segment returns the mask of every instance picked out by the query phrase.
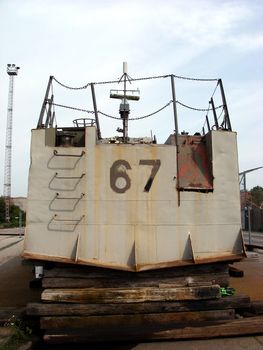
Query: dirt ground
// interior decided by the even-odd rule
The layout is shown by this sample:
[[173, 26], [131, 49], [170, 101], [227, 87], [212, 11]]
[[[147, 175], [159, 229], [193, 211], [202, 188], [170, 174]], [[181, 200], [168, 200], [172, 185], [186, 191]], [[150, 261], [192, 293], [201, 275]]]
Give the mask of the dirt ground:
[[0, 307], [24, 307], [30, 301], [40, 301], [40, 289], [33, 289], [29, 288], [29, 282], [34, 278], [33, 267], [29, 265], [22, 265], [21, 253], [23, 248], [23, 236], [18, 235], [22, 232], [18, 229], [7, 229], [1, 230], [0, 241]]
[[29, 288], [29, 283], [34, 277], [31, 266], [23, 266], [21, 260], [22, 259], [18, 256], [12, 258], [0, 266], [0, 307], [21, 307], [25, 306], [30, 301], [40, 301], [40, 289], [33, 289]]
[[238, 268], [244, 271], [244, 277], [238, 278], [240, 277], [230, 277], [230, 286], [236, 289], [236, 294], [246, 294], [250, 296], [251, 300], [255, 301], [259, 301], [259, 300], [263, 301], [263, 250], [256, 250], [253, 252], [247, 252], [248, 257], [242, 261], [234, 264], [234, 267]]

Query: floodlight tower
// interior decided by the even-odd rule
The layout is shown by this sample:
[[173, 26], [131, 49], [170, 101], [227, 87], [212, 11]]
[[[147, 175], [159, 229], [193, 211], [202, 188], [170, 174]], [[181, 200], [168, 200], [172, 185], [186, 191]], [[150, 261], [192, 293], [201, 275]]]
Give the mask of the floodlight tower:
[[9, 76], [9, 81], [8, 104], [7, 117], [6, 130], [6, 134], [5, 155], [4, 178], [4, 188], [3, 193], [5, 200], [5, 218], [7, 222], [10, 222], [10, 208], [11, 186], [11, 167], [12, 145], [12, 129], [13, 107], [13, 102], [14, 82], [14, 78], [18, 73], [19, 68], [14, 64], [7, 64], [7, 73]]

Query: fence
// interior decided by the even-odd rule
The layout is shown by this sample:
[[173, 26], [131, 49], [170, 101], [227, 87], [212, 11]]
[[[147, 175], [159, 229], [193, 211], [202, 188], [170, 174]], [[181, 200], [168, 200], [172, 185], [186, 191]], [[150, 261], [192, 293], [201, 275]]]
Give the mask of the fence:
[[248, 209], [247, 207], [242, 210], [241, 211], [242, 229], [246, 231], [250, 230], [249, 229], [249, 211], [250, 213], [250, 219], [251, 231], [263, 231], [263, 209], [258, 208], [254, 208], [249, 210]]

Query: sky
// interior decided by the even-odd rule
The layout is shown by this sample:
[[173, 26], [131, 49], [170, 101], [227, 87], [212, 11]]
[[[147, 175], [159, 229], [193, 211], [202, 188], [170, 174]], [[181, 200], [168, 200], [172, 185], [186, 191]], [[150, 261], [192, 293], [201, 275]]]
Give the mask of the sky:
[[[262, 116], [263, 84], [263, 0], [187, 0], [135, 0], [131, 1], [107, 0], [0, 0], [0, 185], [3, 189], [5, 142], [9, 77], [6, 72], [6, 64], [13, 63], [20, 67], [14, 86], [12, 164], [12, 196], [26, 196], [28, 172], [30, 161], [30, 146], [31, 130], [36, 127], [48, 80], [51, 74], [64, 84], [75, 87], [82, 86], [89, 82], [116, 80], [122, 76], [122, 62], [128, 61], [128, 74], [133, 78], [173, 74], [180, 76], [200, 78], [222, 78], [233, 130], [237, 132], [240, 171], [263, 166], [263, 120]], [[137, 81], [128, 86], [132, 89], [140, 89], [141, 101], [130, 103], [131, 117], [144, 116], [159, 109], [171, 100], [170, 80], [166, 78]], [[157, 141], [162, 142], [174, 131], [172, 105], [160, 113], [140, 121], [129, 121], [130, 136], [150, 136], [151, 132], [157, 136]], [[207, 108], [209, 100], [216, 86], [216, 82], [203, 82], [175, 79], [177, 100], [195, 108]], [[63, 88], [54, 82], [53, 87], [56, 103], [92, 110], [92, 102], [89, 88], [76, 91]], [[206, 113], [186, 109], [178, 105], [179, 131], [201, 132]], [[95, 86], [99, 110], [118, 117], [119, 101], [108, 98], [110, 89], [121, 88], [120, 84]], [[57, 126], [71, 126], [73, 119], [93, 116], [56, 107]], [[121, 126], [120, 122], [101, 116], [100, 122], [103, 136], [117, 136], [116, 128]], [[249, 189], [257, 185], [263, 186], [263, 169], [247, 175], [247, 185]], [[218, 88], [214, 96], [217, 103]]]

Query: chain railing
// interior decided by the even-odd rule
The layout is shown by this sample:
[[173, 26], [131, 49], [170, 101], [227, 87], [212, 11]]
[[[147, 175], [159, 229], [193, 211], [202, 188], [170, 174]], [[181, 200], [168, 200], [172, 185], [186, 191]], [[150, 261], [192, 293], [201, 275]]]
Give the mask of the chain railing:
[[[216, 129], [221, 128], [229, 129], [230, 122], [228, 116], [228, 124], [226, 121], [226, 112], [227, 108], [223, 100], [223, 104], [216, 106], [214, 106], [213, 98], [219, 85], [222, 93], [222, 83], [221, 79], [211, 78], [197, 78], [181, 76], [173, 74], [169, 74], [167, 75], [159, 75], [147, 77], [131, 78], [130, 76], [130, 82], [167, 78], [175, 79], [180, 79], [189, 81], [210, 82], [217, 82], [210, 99], [208, 108], [203, 108], [191, 106], [176, 99], [176, 104], [188, 109], [199, 112], [206, 112], [205, 121], [202, 130], [205, 134], [205, 125], [210, 132], [210, 125], [208, 117], [209, 112], [213, 111]], [[53, 100], [53, 86], [52, 81], [54, 81], [61, 86], [67, 89], [74, 90], [79, 90], [86, 89], [90, 86], [94, 93], [94, 85], [99, 85], [119, 83], [122, 81], [120, 80], [115, 80], [92, 82], [86, 83], [85, 85], [78, 87], [74, 87], [64, 84], [54, 77], [50, 77], [48, 88], [42, 108], [42, 115], [39, 120], [38, 127], [47, 127], [47, 122], [43, 125], [42, 121], [44, 112], [46, 111], [48, 120], [49, 121], [48, 126], [51, 126], [51, 106], [53, 109], [52, 123], [55, 117], [54, 107], [59, 107], [90, 114], [95, 114], [96, 118], [98, 114], [116, 120], [122, 120], [122, 118], [107, 113], [99, 110], [92, 110], [56, 103]], [[155, 115], [159, 113], [171, 105], [175, 99], [175, 95], [172, 100], [171, 100], [163, 106], [152, 112], [141, 116], [129, 118], [129, 121], [133, 121], [145, 119]], [[219, 126], [218, 121], [223, 113], [225, 112], [222, 123]], [[52, 91], [52, 99], [48, 98], [50, 88]], [[215, 111], [222, 109], [218, 118]], [[49, 106], [48, 111], [46, 108], [47, 104]]]
[[[129, 121], [132, 121], [145, 119], [154, 115], [160, 112], [169, 106], [170, 106], [173, 101], [174, 100], [170, 100], [170, 101], [160, 108], [153, 112], [142, 116], [129, 118]], [[94, 111], [76, 107], [54, 103], [53, 104], [54, 106], [61, 107], [67, 109], [74, 110], [86, 113], [93, 114], [94, 114]], [[176, 103], [177, 103], [183, 107], [192, 110], [202, 112], [207, 112], [208, 110], [212, 110], [212, 108], [208, 108], [210, 109], [192, 107], [181, 102], [177, 100]], [[120, 116], [119, 118], [114, 116], [98, 110], [98, 113], [106, 117], [117, 120], [121, 120]], [[222, 105], [215, 107], [215, 109], [219, 109], [223, 107]]]
[[[147, 77], [131, 78], [130, 77], [130, 81], [137, 81], [150, 80], [164, 78], [168, 78], [172, 76], [177, 79], [192, 81], [209, 82], [218, 81], [218, 79], [216, 78], [197, 78], [181, 76], [173, 74], [164, 75], [160, 75]], [[82, 86], [78, 87], [73, 87], [65, 84], [61, 82], [56, 78], [53, 75], [53, 80], [61, 86], [67, 89], [74, 90], [79, 90], [88, 88], [91, 84], [96, 85], [112, 84], [121, 82], [120, 81], [120, 80], [98, 81], [100, 82], [89, 82]]]

